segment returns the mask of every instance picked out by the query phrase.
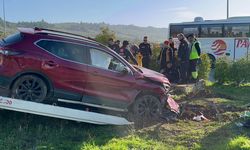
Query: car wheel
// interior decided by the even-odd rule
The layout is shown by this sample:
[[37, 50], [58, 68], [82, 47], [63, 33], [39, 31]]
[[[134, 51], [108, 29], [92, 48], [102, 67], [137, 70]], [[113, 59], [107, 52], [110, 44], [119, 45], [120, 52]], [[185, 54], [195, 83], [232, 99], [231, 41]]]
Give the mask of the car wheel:
[[37, 102], [42, 102], [45, 100], [47, 93], [47, 87], [44, 81], [40, 78], [36, 76], [32, 75], [26, 75], [17, 79], [13, 85], [12, 89], [11, 90], [11, 97], [13, 98], [30, 101]]
[[135, 119], [137, 120], [138, 119], [143, 121], [148, 121], [148, 122], [156, 120], [160, 118], [162, 111], [162, 106], [159, 100], [156, 96], [152, 95], [142, 95], [135, 101], [133, 109]]

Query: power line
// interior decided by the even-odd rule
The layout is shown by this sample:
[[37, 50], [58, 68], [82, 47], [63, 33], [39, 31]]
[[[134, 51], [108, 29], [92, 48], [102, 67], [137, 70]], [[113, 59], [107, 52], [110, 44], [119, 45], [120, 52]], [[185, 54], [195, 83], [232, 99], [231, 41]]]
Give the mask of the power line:
[[3, 0], [3, 12], [4, 26], [4, 36], [6, 36], [6, 25], [5, 12], [5, 0]]
[[229, 0], [227, 0], [227, 20], [229, 17]]

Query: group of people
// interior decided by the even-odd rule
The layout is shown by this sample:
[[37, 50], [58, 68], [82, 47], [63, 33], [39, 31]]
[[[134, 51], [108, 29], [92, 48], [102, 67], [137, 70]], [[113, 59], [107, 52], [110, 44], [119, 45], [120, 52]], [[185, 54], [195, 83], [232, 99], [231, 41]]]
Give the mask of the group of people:
[[169, 40], [164, 42], [162, 46], [162, 49], [158, 58], [158, 61], [160, 65], [160, 72], [166, 75], [170, 80], [170, 81], [178, 83], [187, 83], [196, 82], [196, 81], [198, 77], [198, 72], [197, 68], [199, 61], [200, 63], [200, 58], [201, 50], [199, 41], [196, 38], [194, 34], [191, 34], [186, 37], [185, 38], [184, 34], [180, 33], [177, 37], [179, 41], [178, 48], [176, 48], [172, 38], [169, 38]]
[[[178, 47], [176, 47], [172, 38], [170, 38], [161, 45], [161, 51], [157, 59], [157, 61], [160, 67], [160, 73], [166, 75], [171, 82], [180, 83], [196, 82], [198, 75], [197, 65], [198, 65], [200, 58], [201, 51], [200, 44], [196, 38], [194, 34], [191, 34], [186, 37], [181, 33], [177, 35], [179, 42]], [[122, 46], [120, 46], [120, 40], [114, 41], [114, 39], [109, 39], [108, 47], [113, 50], [120, 55], [126, 60], [131, 62], [136, 65], [143, 66], [141, 67], [149, 68], [151, 60], [152, 54], [151, 46], [148, 42], [148, 38], [149, 37], [145, 36], [142, 43], [138, 46], [134, 44], [129, 47], [129, 42], [126, 40], [122, 42]]]
[[126, 39], [122, 42], [122, 46], [120, 48], [120, 40], [114, 41], [114, 39], [110, 38], [108, 42], [108, 47], [110, 48], [120, 55], [126, 60], [128, 61], [132, 61], [133, 64], [141, 66], [147, 68], [149, 68], [152, 52], [150, 44], [148, 42], [148, 38], [146, 35], [143, 39], [143, 41], [139, 46], [139, 47], [135, 44], [131, 45], [130, 49], [129, 47], [129, 43]]

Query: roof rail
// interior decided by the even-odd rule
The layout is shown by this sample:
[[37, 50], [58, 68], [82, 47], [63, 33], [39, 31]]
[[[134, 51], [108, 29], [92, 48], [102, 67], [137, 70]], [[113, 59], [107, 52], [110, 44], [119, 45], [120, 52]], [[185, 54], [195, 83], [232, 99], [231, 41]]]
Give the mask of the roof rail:
[[49, 29], [44, 28], [34, 27], [35, 32], [37, 33], [57, 35], [65, 36], [67, 37], [79, 39], [84, 38], [84, 39], [89, 41], [90, 42], [96, 42], [93, 44], [97, 44], [104, 47], [108, 47], [107, 46], [101, 43], [100, 43], [94, 39], [93, 38], [80, 35], [72, 33], [61, 31]]
[[65, 35], [71, 35], [75, 37], [79, 37], [83, 38], [97, 42], [96, 40], [90, 37], [88, 37], [72, 33], [61, 31], [49, 29], [36, 27], [33, 29], [38, 32], [36, 33], [45, 33], [49, 34], [62, 35], [62, 34]]

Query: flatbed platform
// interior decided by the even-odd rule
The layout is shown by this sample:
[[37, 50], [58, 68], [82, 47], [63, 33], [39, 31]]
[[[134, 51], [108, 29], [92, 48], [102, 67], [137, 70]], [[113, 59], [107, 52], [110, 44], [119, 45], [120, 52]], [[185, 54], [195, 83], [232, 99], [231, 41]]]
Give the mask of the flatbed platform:
[[27, 113], [38, 115], [51, 117], [69, 120], [88, 123], [103, 125], [129, 125], [133, 124], [133, 123], [124, 118], [115, 116], [98, 113], [80, 110], [69, 108], [51, 105], [33, 102], [16, 99], [0, 96], [0, 109], [3, 109]]

